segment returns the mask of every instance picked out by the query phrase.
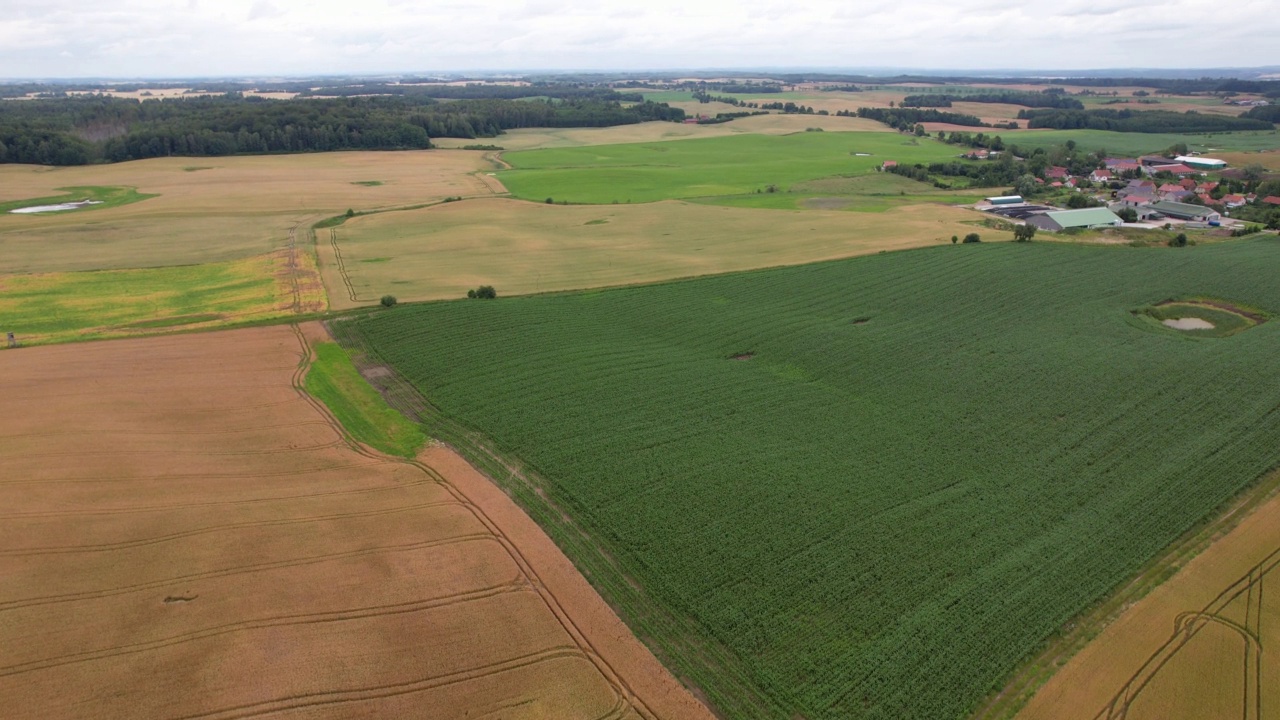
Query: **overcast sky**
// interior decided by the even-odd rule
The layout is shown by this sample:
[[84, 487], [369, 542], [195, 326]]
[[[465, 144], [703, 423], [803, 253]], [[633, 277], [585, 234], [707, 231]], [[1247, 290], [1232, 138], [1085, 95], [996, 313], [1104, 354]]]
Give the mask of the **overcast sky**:
[[278, 75], [519, 69], [625, 69], [775, 67], [878, 67], [1076, 69], [1123, 67], [1175, 68], [1280, 65], [1280, 15], [1273, 0], [1164, 0], [897, 0], [739, 0], [716, 2], [705, 0], [490, 0], [425, 2], [393, 0], [0, 0], [0, 77], [149, 77]]

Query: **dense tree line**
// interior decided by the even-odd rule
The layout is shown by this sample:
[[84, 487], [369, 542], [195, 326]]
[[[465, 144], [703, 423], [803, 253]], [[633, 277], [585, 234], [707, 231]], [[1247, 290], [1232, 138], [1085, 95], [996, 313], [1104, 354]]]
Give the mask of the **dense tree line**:
[[1280, 105], [1263, 106], [1254, 107], [1242, 115], [1242, 117], [1252, 119], [1273, 123], [1280, 123]]
[[248, 153], [275, 153], [365, 149], [430, 148], [430, 137], [492, 137], [508, 129], [528, 127], [601, 127], [655, 120], [682, 121], [686, 113], [661, 103], [643, 102], [626, 107], [617, 102], [592, 99], [541, 101], [521, 101], [494, 99], [439, 102], [427, 97], [377, 97], [275, 101], [231, 95], [146, 102], [97, 96], [6, 103], [0, 106], [0, 163], [74, 165], [168, 156], [215, 156]]
[[1082, 110], [1085, 106], [1078, 100], [1060, 93], [994, 92], [968, 95], [928, 94], [909, 95], [899, 104], [903, 107], [951, 107], [954, 101], [997, 104], [1014, 104], [1032, 108], [1049, 108]]
[[[864, 108], [856, 110], [856, 116], [878, 121], [900, 130], [913, 131], [916, 125], [924, 122], [946, 123], [964, 126], [981, 127], [990, 127], [978, 117], [966, 114], [943, 112], [933, 109], [899, 108]], [[855, 115], [847, 111], [839, 111], [837, 115]]]
[[316, 97], [351, 97], [375, 95], [404, 96], [421, 96], [439, 99], [516, 99], [544, 97], [566, 100], [620, 101], [635, 102], [644, 101], [641, 93], [620, 93], [609, 87], [568, 84], [539, 83], [527, 85], [500, 85], [484, 84], [452, 85], [427, 84], [373, 83], [361, 83], [352, 85], [328, 86], [307, 89], [299, 93], [299, 98]]
[[1203, 114], [1194, 112], [1180, 113], [1165, 111], [1136, 111], [1125, 109], [1100, 109], [1081, 111], [1048, 109], [1050, 110], [1020, 110], [1018, 118], [1028, 120], [1028, 128], [1081, 129], [1090, 129], [1140, 133], [1178, 133], [1223, 132], [1242, 130], [1270, 130], [1275, 128], [1272, 122], [1250, 118]]

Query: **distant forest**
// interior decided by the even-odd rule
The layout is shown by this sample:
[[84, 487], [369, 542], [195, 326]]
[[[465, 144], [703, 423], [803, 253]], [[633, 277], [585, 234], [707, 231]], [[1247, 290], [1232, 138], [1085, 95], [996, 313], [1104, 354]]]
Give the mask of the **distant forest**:
[[955, 96], [944, 94], [930, 94], [908, 95], [898, 104], [902, 107], [951, 107], [954, 101], [977, 103], [1014, 104], [1032, 108], [1050, 108], [1082, 110], [1084, 106], [1080, 101], [1060, 93], [1001, 92], [995, 91], [990, 93], [968, 94]]
[[0, 102], [0, 163], [78, 165], [169, 156], [216, 156], [252, 153], [292, 153], [357, 149], [378, 150], [430, 148], [432, 137], [478, 138], [495, 136], [506, 130], [527, 127], [603, 127], [659, 120], [680, 122], [685, 119], [685, 111], [657, 103], [640, 102], [624, 106], [619, 100], [591, 96], [538, 99], [462, 99], [443, 102], [426, 96], [386, 96], [318, 99], [270, 100], [231, 93], [221, 96], [139, 101], [97, 95]]
[[1255, 117], [1237, 117], [1199, 113], [1192, 111], [1184, 113], [1151, 110], [1145, 111], [1098, 109], [1085, 111], [1049, 109], [1045, 110], [1024, 110], [1019, 112], [1018, 118], [1026, 120], [1029, 128], [1088, 129], [1141, 133], [1186, 133], [1219, 132], [1274, 129], [1274, 123]]

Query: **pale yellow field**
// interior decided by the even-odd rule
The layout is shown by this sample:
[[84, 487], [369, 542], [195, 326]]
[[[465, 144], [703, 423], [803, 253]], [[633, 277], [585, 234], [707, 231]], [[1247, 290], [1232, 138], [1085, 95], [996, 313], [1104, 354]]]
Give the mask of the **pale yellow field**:
[[[351, 209], [364, 210], [433, 202], [448, 196], [491, 195], [493, 191], [480, 172], [491, 167], [481, 153], [466, 151], [414, 151], [406, 152], [358, 152], [217, 158], [167, 158], [98, 166], [57, 168], [17, 165], [0, 165], [0, 202], [59, 195], [59, 188], [81, 186], [126, 186], [159, 196], [124, 206], [45, 215], [0, 215], [0, 273], [41, 272], [143, 267], [223, 261], [270, 252], [286, 244], [291, 228]], [[384, 183], [374, 187], [354, 183], [372, 181]]]
[[467, 145], [488, 144], [500, 146], [507, 150], [516, 150], [689, 139], [745, 134], [781, 135], [802, 132], [811, 127], [820, 127], [827, 131], [893, 132], [887, 126], [867, 119], [829, 116], [769, 114], [742, 118], [726, 123], [707, 125], [653, 122], [604, 128], [545, 129], [541, 128], [511, 130], [495, 138], [469, 139], [436, 138], [432, 141], [441, 147], [460, 148]]
[[1280, 151], [1265, 151], [1263, 152], [1213, 153], [1214, 157], [1227, 161], [1232, 168], [1243, 168], [1252, 164], [1257, 164], [1272, 172], [1280, 171]]
[[[972, 211], [940, 205], [911, 206], [879, 213], [855, 213], [826, 210], [785, 211], [721, 207], [670, 201], [631, 206], [558, 206], [499, 198], [451, 203], [420, 210], [386, 213], [356, 218], [319, 237], [320, 264], [332, 307], [338, 309], [374, 302], [385, 293], [404, 301], [463, 297], [468, 289], [484, 284], [495, 286], [501, 295], [620, 285], [823, 260], [950, 242], [951, 235], [971, 232], [980, 216]], [[1006, 240], [1010, 235], [982, 228], [983, 237]]]
[[1068, 717], [1089, 720], [1176, 720], [1199, 718], [1222, 720], [1259, 720], [1273, 716], [1280, 703], [1280, 601], [1280, 497], [1272, 497], [1230, 532], [1188, 563], [1173, 578], [1130, 607], [1050, 679], [1017, 717], [1021, 720], [1061, 720]]

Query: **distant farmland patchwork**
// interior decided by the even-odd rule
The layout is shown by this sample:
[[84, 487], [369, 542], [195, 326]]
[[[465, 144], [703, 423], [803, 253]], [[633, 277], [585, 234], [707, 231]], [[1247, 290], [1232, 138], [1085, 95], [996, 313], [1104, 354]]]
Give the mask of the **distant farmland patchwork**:
[[[440, 410], [429, 430], [470, 449], [549, 531], [644, 638], [730, 718], [950, 718], [963, 716], [1063, 624], [1280, 461], [1280, 378], [1272, 371], [1280, 323], [1266, 322], [1227, 338], [1192, 338], [1134, 311], [1169, 298], [1215, 298], [1268, 313], [1280, 312], [1280, 248], [1272, 238], [1180, 250], [1034, 245], [952, 246], [641, 288], [403, 308], [346, 324], [349, 338], [405, 373]], [[520, 459], [527, 478], [492, 463], [481, 449], [490, 441], [501, 456]]]

